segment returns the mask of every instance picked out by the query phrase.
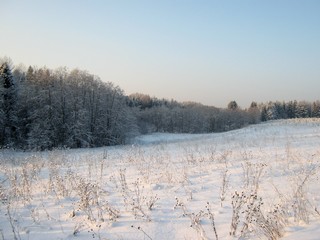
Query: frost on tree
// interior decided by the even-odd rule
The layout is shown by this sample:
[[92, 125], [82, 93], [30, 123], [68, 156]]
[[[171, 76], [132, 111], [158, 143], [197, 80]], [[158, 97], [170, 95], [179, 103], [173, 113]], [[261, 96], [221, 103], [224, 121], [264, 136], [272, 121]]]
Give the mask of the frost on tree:
[[232, 100], [234, 101], [231, 101], [228, 105], [228, 109], [233, 110], [237, 110], [238, 109], [238, 105], [236, 101]]
[[16, 92], [14, 80], [11, 69], [8, 63], [5, 62], [0, 65], [0, 95], [1, 93], [0, 102], [1, 107], [0, 116], [1, 129], [0, 144], [2, 146], [6, 145], [10, 146], [14, 140], [16, 131], [16, 117], [15, 112]]

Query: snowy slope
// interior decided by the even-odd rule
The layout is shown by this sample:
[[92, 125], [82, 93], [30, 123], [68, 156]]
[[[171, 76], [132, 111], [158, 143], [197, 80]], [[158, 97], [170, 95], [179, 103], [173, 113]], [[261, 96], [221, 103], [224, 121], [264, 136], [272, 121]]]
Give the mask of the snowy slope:
[[0, 172], [0, 239], [70, 239], [217, 239], [278, 239], [320, 239], [320, 195], [319, 182], [320, 150], [320, 119], [302, 119], [269, 122], [229, 132], [199, 135], [183, 134], [154, 134], [137, 137], [131, 145], [105, 148], [26, 153], [4, 150], [0, 152], [1, 167]]

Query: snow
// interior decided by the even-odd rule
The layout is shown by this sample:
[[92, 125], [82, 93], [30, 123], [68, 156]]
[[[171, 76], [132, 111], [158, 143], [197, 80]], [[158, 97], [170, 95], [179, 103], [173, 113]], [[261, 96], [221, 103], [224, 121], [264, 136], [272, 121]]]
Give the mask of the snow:
[[[320, 119], [296, 119], [273, 121], [229, 132], [208, 134], [172, 134], [158, 133], [140, 136], [133, 140], [131, 145], [90, 149], [58, 150], [47, 152], [14, 152], [10, 150], [0, 150], [0, 239], [174, 239], [216, 239], [214, 226], [219, 239], [272, 239], [270, 233], [266, 231], [269, 217], [277, 227], [273, 227], [273, 233], [278, 229], [282, 239], [320, 239], [320, 200], [319, 177], [320, 155]], [[235, 220], [233, 204], [237, 198], [244, 199], [238, 212], [239, 222], [233, 221], [237, 227], [234, 236], [230, 236], [232, 220]]]

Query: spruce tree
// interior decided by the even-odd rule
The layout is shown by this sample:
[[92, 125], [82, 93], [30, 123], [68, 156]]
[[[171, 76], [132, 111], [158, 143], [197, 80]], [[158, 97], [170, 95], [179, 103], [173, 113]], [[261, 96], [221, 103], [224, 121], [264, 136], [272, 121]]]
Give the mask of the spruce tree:
[[1, 94], [1, 98], [0, 102], [2, 111], [1, 114], [1, 120], [0, 120], [2, 124], [1, 131], [0, 144], [3, 145], [11, 146], [14, 144], [16, 133], [17, 126], [16, 125], [17, 121], [15, 105], [17, 99], [17, 95], [16, 88], [14, 80], [11, 69], [8, 63], [5, 62], [0, 65], [0, 82], [1, 88], [0, 92]]
[[317, 118], [319, 118], [320, 116], [320, 102], [318, 101], [314, 102], [313, 101], [311, 112], [311, 116]]

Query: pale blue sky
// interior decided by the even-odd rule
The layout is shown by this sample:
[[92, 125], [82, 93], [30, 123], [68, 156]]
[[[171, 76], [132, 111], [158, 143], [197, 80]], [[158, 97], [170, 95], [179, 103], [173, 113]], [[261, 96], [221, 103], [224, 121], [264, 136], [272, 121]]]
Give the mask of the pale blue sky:
[[246, 108], [252, 100], [263, 102], [270, 100], [306, 100], [310, 101], [319, 99], [320, 85], [320, 0], [235, 0], [231, 1], [177, 0], [146, 1], [134, 0], [123, 1], [47, 0], [0, 0], [1, 13], [0, 18], [0, 57], [6, 56], [11, 58], [15, 64], [23, 63], [27, 65], [46, 66], [50, 68], [66, 66], [70, 69], [77, 67], [98, 75], [103, 81], [110, 81], [118, 85], [128, 94], [136, 92], [146, 93], [161, 98], [173, 98], [180, 101], [195, 101], [224, 108], [232, 100], [236, 100], [241, 107]]

